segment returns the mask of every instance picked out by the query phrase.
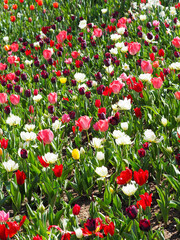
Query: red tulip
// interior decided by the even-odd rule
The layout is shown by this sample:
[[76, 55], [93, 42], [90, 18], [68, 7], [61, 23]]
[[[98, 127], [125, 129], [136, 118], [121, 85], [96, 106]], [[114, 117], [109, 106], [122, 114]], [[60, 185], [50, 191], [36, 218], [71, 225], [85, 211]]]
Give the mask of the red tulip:
[[95, 101], [95, 105], [98, 109], [101, 105], [101, 101], [98, 99], [96, 99]]
[[118, 94], [122, 88], [123, 88], [125, 84], [120, 82], [121, 81], [116, 80], [112, 82], [113, 83], [110, 83], [109, 87], [113, 90], [111, 91], [115, 94]]
[[138, 150], [138, 153], [141, 158], [145, 156], [146, 152], [144, 149], [145, 148], [142, 148]]
[[137, 42], [131, 42], [133, 43], [129, 43], [128, 46], [128, 50], [131, 55], [135, 55], [139, 52], [141, 48], [141, 44]]
[[102, 35], [102, 30], [99, 28], [95, 28], [93, 32], [94, 36], [99, 37], [103, 36]]
[[0, 63], [0, 70], [3, 71], [6, 69], [7, 65], [2, 63]]
[[88, 130], [90, 128], [90, 124], [92, 120], [92, 118], [90, 118], [87, 116], [82, 116], [76, 121], [75, 122], [76, 126], [80, 127], [79, 128], [80, 133], [82, 130]]
[[39, 131], [37, 138], [38, 140], [42, 142], [43, 140], [44, 145], [49, 144], [53, 141], [54, 136], [53, 132], [49, 129], [46, 129]]
[[16, 175], [16, 177], [18, 185], [23, 185], [26, 178], [26, 176], [24, 172], [22, 171], [17, 170]]
[[58, 43], [60, 43], [60, 44], [64, 42], [67, 37], [67, 31], [64, 30], [62, 31], [56, 36]]
[[1, 148], [2, 148], [6, 149], [8, 146], [8, 139], [6, 140], [3, 138], [4, 139], [0, 140]]
[[18, 104], [20, 100], [20, 96], [18, 95], [13, 94], [10, 96], [10, 100], [13, 105], [17, 105]]
[[163, 49], [160, 49], [158, 52], [158, 53], [160, 57], [164, 57], [165, 53]]
[[141, 108], [136, 107], [134, 110], [136, 117], [141, 119], [142, 117], [142, 115]]
[[74, 215], [78, 215], [80, 212], [81, 207], [77, 204], [75, 204], [73, 208], [73, 213]]
[[48, 100], [51, 104], [55, 104], [57, 101], [57, 93], [55, 92], [51, 93], [48, 95]]
[[0, 93], [0, 103], [3, 104], [7, 102], [7, 94], [5, 93]]
[[180, 38], [179, 37], [175, 37], [172, 41], [172, 43], [176, 48], [180, 48]]
[[73, 59], [77, 59], [78, 57], [79, 55], [80, 57], [80, 53], [76, 51], [74, 51], [71, 53], [71, 57], [72, 55]]
[[142, 219], [141, 221], [140, 219], [139, 226], [141, 230], [146, 232], [150, 230], [151, 226], [150, 224], [150, 220], [144, 219]]
[[50, 59], [52, 55], [52, 51], [50, 50], [44, 50], [43, 53], [43, 55], [46, 60]]
[[152, 202], [152, 194], [149, 195], [147, 192], [142, 195], [140, 195], [141, 198], [142, 199], [137, 202], [137, 206], [139, 209], [140, 205], [145, 211], [146, 207], [150, 207]]
[[10, 64], [14, 64], [14, 63], [16, 59], [14, 56], [9, 56], [7, 59], [7, 60]]
[[38, 156], [38, 159], [42, 166], [44, 167], [48, 167], [50, 165], [45, 161], [44, 160], [42, 157]]
[[62, 117], [61, 121], [63, 122], [61, 123], [68, 123], [71, 119], [69, 115], [70, 114], [63, 114]]
[[177, 100], [180, 100], [180, 91], [178, 91], [174, 94]]
[[63, 165], [62, 164], [60, 165], [54, 165], [56, 166], [52, 169], [56, 177], [61, 177], [63, 169]]
[[43, 240], [41, 236], [37, 235], [34, 237], [33, 236], [33, 240]]
[[106, 120], [99, 120], [97, 123], [98, 130], [101, 130], [99, 131], [104, 132], [108, 130], [109, 125], [108, 120], [104, 119]]
[[113, 222], [109, 222], [111, 223], [109, 225], [105, 225], [104, 228], [104, 233], [107, 237], [108, 232], [112, 237], [114, 234], [115, 226]]
[[153, 61], [155, 60], [155, 56], [154, 53], [150, 53], [149, 55], [152, 62]]
[[141, 64], [141, 68], [144, 73], [148, 73], [152, 74], [153, 72], [152, 66], [150, 62], [148, 61], [142, 61]]
[[130, 170], [130, 169], [126, 167], [126, 170], [125, 170], [120, 173], [120, 177], [119, 175], [116, 180], [117, 184], [123, 185], [129, 182], [132, 178], [132, 170]]
[[157, 89], [161, 88], [161, 87], [163, 83], [162, 79], [160, 77], [156, 78], [158, 77], [155, 77], [151, 79], [151, 81], [153, 85], [154, 88]]
[[19, 222], [19, 226], [18, 223], [16, 221], [12, 222], [7, 222], [7, 224], [9, 228], [7, 229], [6, 230], [9, 238], [11, 238], [19, 231], [21, 227], [24, 223], [26, 219], [26, 215], [25, 217], [24, 215], [20, 223]]
[[34, 108], [31, 104], [29, 107], [29, 111], [32, 115], [34, 112]]
[[138, 173], [137, 171], [134, 171], [134, 179], [138, 185], [139, 184], [141, 186], [146, 183], [147, 179], [148, 181], [149, 174], [148, 170], [143, 171], [142, 169], [139, 169]]

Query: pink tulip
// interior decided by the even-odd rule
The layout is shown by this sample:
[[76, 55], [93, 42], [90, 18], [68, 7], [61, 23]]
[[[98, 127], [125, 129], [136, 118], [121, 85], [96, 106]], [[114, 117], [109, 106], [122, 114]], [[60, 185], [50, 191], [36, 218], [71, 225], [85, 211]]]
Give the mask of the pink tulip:
[[77, 59], [78, 57], [79, 55], [80, 57], [80, 53], [76, 51], [74, 51], [71, 53], [71, 57], [72, 55], [73, 59]]
[[115, 94], [118, 94], [122, 88], [123, 88], [125, 84], [120, 82], [121, 81], [116, 80], [112, 82], [113, 83], [110, 83], [109, 87], [113, 90], [111, 91]]
[[15, 56], [9, 56], [7, 59], [7, 60], [10, 64], [14, 64], [16, 59]]
[[174, 94], [177, 100], [180, 100], [180, 91], [176, 91], [178, 92], [174, 92], [176, 93]]
[[62, 123], [68, 123], [71, 119], [69, 115], [70, 114], [65, 114], [63, 115], [62, 116], [62, 120], [61, 118]]
[[64, 30], [62, 31], [56, 36], [58, 43], [60, 43], [60, 44], [64, 42], [67, 38], [67, 31]]
[[18, 104], [20, 100], [20, 96], [18, 95], [13, 94], [10, 96], [10, 100], [13, 105], [17, 105]]
[[7, 101], [7, 94], [5, 93], [0, 93], [0, 102], [1, 104], [5, 104]]
[[7, 65], [2, 63], [0, 63], [0, 70], [3, 71], [6, 69]]
[[144, 73], [148, 73], [152, 74], [153, 72], [152, 66], [150, 62], [151, 61], [142, 61], [141, 64], [141, 68]]
[[151, 79], [151, 81], [153, 85], [154, 88], [157, 89], [161, 88], [161, 87], [163, 83], [162, 79], [160, 77], [156, 78], [158, 77], [155, 77]]
[[50, 50], [44, 50], [43, 53], [43, 55], [46, 60], [50, 59], [52, 55], [52, 51]]
[[178, 37], [177, 37], [172, 40], [172, 44], [177, 48], [180, 48], [180, 38]]
[[15, 73], [10, 73], [6, 75], [7, 80], [12, 81], [15, 79]]
[[95, 28], [93, 32], [94, 36], [99, 37], [103, 36], [102, 35], [102, 30], [99, 28]]
[[108, 120], [99, 120], [97, 123], [97, 125], [100, 131], [103, 132], [107, 131], [109, 126]]
[[16, 43], [13, 43], [11, 46], [11, 51], [13, 52], [17, 52], [19, 47], [20, 46]]
[[158, 27], [160, 23], [159, 21], [155, 20], [153, 22], [153, 26], [156, 27]]
[[128, 50], [131, 55], [133, 55], [137, 54], [140, 50], [141, 48], [141, 44], [137, 42], [131, 42], [133, 43], [129, 43], [128, 46]]
[[7, 222], [9, 218], [9, 214], [10, 216], [9, 212], [7, 213], [3, 212], [5, 211], [0, 211], [0, 222]]
[[82, 116], [76, 121], [75, 122], [76, 126], [80, 127], [79, 128], [80, 133], [82, 130], [88, 130], [90, 127], [90, 125], [92, 118], [90, 118], [87, 116]]
[[71, 64], [72, 62], [72, 58], [68, 58], [67, 60], [66, 58], [64, 62], [67, 64]]
[[48, 95], [48, 100], [51, 104], [55, 104], [57, 101], [57, 93], [55, 92], [51, 93]]
[[43, 140], [44, 145], [49, 144], [53, 141], [54, 136], [53, 132], [49, 129], [46, 129], [39, 131], [37, 138], [41, 143]]

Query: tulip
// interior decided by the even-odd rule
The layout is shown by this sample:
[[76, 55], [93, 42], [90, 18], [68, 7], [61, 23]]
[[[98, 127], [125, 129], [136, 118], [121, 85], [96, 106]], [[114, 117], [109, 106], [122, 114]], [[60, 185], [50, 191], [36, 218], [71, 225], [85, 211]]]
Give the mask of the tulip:
[[78, 160], [80, 157], [80, 153], [78, 149], [73, 149], [72, 154], [73, 159]]
[[139, 226], [142, 231], [148, 232], [149, 231], [151, 227], [150, 222], [150, 221], [151, 220], [144, 219], [140, 220], [139, 225]]
[[53, 132], [49, 129], [46, 129], [39, 131], [37, 138], [38, 140], [42, 142], [43, 140], [44, 145], [49, 144], [53, 141], [54, 136]]
[[141, 48], [141, 44], [137, 42], [131, 42], [133, 43], [129, 43], [128, 46], [128, 50], [131, 55], [135, 55], [139, 52]]
[[7, 94], [5, 93], [0, 93], [0, 104], [3, 104], [7, 102]]
[[26, 176], [24, 172], [22, 171], [17, 170], [16, 175], [16, 177], [18, 185], [23, 185], [26, 178]]
[[62, 164], [60, 165], [54, 165], [56, 166], [52, 169], [56, 177], [61, 177], [63, 169], [63, 165]]
[[123, 185], [128, 183], [132, 178], [132, 170], [130, 170], [130, 169], [126, 167], [126, 170], [125, 170], [120, 173], [120, 177], [119, 175], [116, 180], [117, 184]]
[[82, 130], [88, 130], [90, 128], [90, 124], [92, 120], [92, 117], [91, 119], [87, 116], [82, 116], [76, 121], [75, 122], [76, 126], [80, 127], [79, 128], [80, 133]]
[[81, 207], [77, 204], [75, 204], [73, 208], [73, 213], [74, 215], [78, 215], [80, 213], [80, 209]]
[[135, 205], [131, 205], [133, 206], [128, 206], [130, 207], [126, 208], [126, 212], [129, 218], [132, 219], [136, 219], [138, 211]]
[[143, 171], [142, 169], [139, 169], [138, 173], [137, 171], [134, 171], [134, 179], [138, 185], [139, 184], [141, 186], [147, 182], [149, 175], [149, 174], [148, 170]]
[[17, 105], [18, 104], [20, 100], [20, 96], [18, 95], [13, 94], [10, 96], [10, 100], [13, 105]]

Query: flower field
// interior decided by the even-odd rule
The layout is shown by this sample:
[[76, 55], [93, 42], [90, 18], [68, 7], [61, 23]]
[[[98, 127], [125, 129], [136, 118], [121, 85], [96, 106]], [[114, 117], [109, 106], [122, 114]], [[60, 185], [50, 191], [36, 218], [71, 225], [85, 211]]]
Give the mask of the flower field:
[[105, 0], [57, 0], [1, 0], [0, 5], [0, 239], [60, 240], [86, 239], [143, 240], [180, 239], [180, 89], [180, 1], [141, 0], [133, 1]]

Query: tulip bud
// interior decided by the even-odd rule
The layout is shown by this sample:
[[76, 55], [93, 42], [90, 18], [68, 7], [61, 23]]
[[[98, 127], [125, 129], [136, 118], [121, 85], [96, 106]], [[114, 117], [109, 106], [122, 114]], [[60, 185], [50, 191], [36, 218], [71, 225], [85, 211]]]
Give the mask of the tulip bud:
[[128, 122], [123, 122], [121, 123], [121, 127], [123, 130], [127, 130], [128, 128]]
[[82, 238], [83, 237], [83, 233], [81, 229], [82, 228], [79, 228], [75, 230], [75, 234], [78, 239]]
[[0, 149], [0, 156], [4, 155], [3, 154], [3, 151], [1, 147]]
[[72, 157], [76, 160], [78, 160], [80, 157], [80, 153], [78, 149], [73, 149], [72, 153]]
[[135, 205], [131, 205], [133, 206], [128, 206], [130, 207], [126, 208], [126, 212], [129, 218], [131, 219], [135, 219], [137, 216], [138, 211]]
[[162, 117], [161, 122], [164, 127], [166, 126], [168, 122], [166, 118]]
[[0, 127], [0, 136], [3, 136], [3, 131]]
[[75, 204], [73, 208], [73, 213], [74, 215], [78, 215], [80, 213], [80, 209], [81, 207], [77, 204]]
[[38, 208], [38, 209], [42, 214], [45, 210], [45, 208], [42, 202], [41, 202]]
[[29, 111], [32, 115], [34, 112], [34, 108], [31, 104], [29, 107]]

